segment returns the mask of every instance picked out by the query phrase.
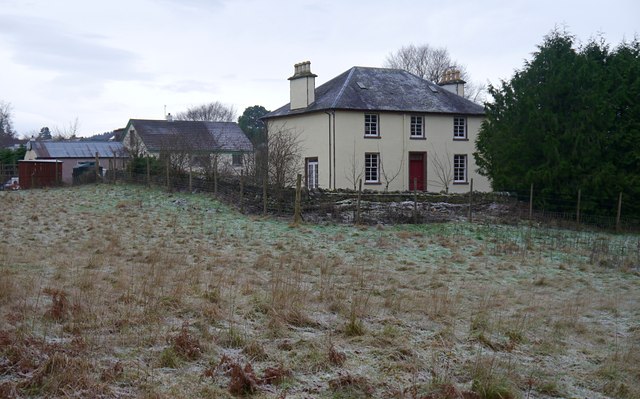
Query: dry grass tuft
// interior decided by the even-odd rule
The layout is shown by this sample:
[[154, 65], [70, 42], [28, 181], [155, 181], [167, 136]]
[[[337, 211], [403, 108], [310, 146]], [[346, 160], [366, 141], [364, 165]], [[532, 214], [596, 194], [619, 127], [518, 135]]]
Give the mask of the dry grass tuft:
[[201, 357], [202, 353], [202, 349], [199, 340], [191, 334], [189, 332], [188, 324], [184, 322], [179, 333], [173, 336], [168, 337], [168, 342], [177, 355], [187, 360], [195, 360]]
[[454, 385], [450, 383], [437, 383], [431, 385], [428, 389], [429, 392], [425, 395], [418, 394], [418, 390], [415, 386], [408, 390], [408, 393], [412, 399], [481, 399], [480, 395], [471, 391], [460, 390]]
[[480, 399], [515, 399], [520, 397], [520, 392], [516, 386], [500, 368], [500, 363], [495, 357], [487, 358], [478, 357], [472, 373], [473, 380], [471, 390], [477, 394]]
[[45, 316], [53, 320], [58, 321], [62, 321], [66, 319], [70, 314], [70, 308], [69, 303], [67, 299], [67, 293], [62, 290], [51, 288], [44, 288], [43, 293], [51, 296], [51, 305], [49, 309], [45, 314]]
[[335, 378], [329, 381], [329, 386], [334, 392], [334, 397], [348, 398], [371, 397], [375, 394], [375, 389], [365, 377], [354, 375], [348, 373], [341, 373]]
[[124, 370], [123, 362], [117, 361], [103, 370], [100, 376], [100, 381], [108, 383], [116, 381], [120, 379], [123, 376]]
[[292, 377], [293, 374], [291, 370], [287, 369], [281, 364], [272, 367], [268, 367], [263, 371], [263, 376], [260, 380], [260, 384], [278, 385], [284, 382], [288, 378]]
[[47, 343], [41, 340], [7, 331], [1, 331], [0, 336], [0, 358], [4, 359], [0, 364], [0, 374], [16, 376], [4, 383], [0, 392], [8, 393], [6, 397], [37, 396], [51, 397], [56, 396], [93, 396], [108, 395], [111, 390], [96, 378], [94, 363], [86, 356], [86, 346], [72, 341], [67, 345]]
[[221, 359], [218, 365], [214, 368], [210, 368], [205, 371], [205, 376], [214, 377], [219, 370], [229, 377], [228, 390], [232, 395], [241, 396], [251, 395], [257, 392], [262, 385], [276, 385], [280, 384], [292, 376], [291, 370], [287, 369], [281, 364], [274, 366], [268, 367], [264, 370], [262, 379], [257, 376], [251, 363], [247, 363], [243, 366], [238, 362], [225, 355]]
[[345, 363], [346, 359], [346, 354], [343, 352], [337, 350], [333, 344], [331, 344], [329, 348], [329, 352], [328, 357], [330, 362], [335, 365], [337, 366], [341, 366]]
[[255, 393], [258, 388], [258, 381], [255, 375], [252, 367], [250, 363], [247, 363], [243, 369], [238, 363], [231, 363], [229, 366], [229, 373], [230, 381], [228, 389], [231, 394], [236, 395], [245, 395]]

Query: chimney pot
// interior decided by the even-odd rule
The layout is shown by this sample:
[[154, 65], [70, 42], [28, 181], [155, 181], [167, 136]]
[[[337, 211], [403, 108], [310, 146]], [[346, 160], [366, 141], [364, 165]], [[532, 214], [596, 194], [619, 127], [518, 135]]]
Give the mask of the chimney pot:
[[311, 62], [309, 61], [304, 61], [299, 63], [294, 64], [294, 75], [289, 78], [290, 84], [290, 105], [291, 109], [305, 108], [315, 101], [315, 79], [316, 75], [311, 72], [310, 66]]

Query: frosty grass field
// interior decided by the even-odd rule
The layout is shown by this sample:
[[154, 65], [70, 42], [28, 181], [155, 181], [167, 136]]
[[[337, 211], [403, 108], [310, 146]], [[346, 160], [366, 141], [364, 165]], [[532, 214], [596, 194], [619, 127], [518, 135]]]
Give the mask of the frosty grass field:
[[638, 236], [457, 222], [420, 225], [377, 226], [309, 225], [291, 226], [289, 220], [243, 215], [208, 196], [123, 185], [93, 185], [80, 187], [0, 193], [0, 397], [76, 397], [213, 398], [245, 395], [257, 398], [552, 398], [640, 398], [640, 240]]

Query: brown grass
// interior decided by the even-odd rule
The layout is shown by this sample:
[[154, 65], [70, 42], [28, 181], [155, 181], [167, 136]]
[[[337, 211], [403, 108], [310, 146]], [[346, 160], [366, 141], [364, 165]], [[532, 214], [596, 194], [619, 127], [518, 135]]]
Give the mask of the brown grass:
[[462, 223], [366, 227], [301, 225], [292, 230], [286, 221], [241, 216], [208, 197], [127, 186], [102, 185], [46, 190], [0, 193], [0, 201], [12, 211], [0, 213], [0, 275], [0, 397], [59, 397], [204, 398], [241, 396], [302, 398], [313, 397], [473, 398], [506, 397], [640, 397], [639, 368], [640, 281], [637, 236], [628, 236]]

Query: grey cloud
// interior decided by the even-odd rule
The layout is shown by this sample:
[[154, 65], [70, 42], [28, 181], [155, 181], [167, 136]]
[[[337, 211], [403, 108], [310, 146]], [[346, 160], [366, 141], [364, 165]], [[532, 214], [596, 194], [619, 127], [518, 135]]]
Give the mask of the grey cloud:
[[77, 77], [89, 77], [97, 82], [109, 80], [124, 80], [139, 79], [145, 76], [134, 68], [136, 57], [134, 53], [106, 45], [100, 42], [105, 38], [98, 34], [79, 34], [67, 31], [57, 24], [45, 19], [20, 16], [0, 15], [0, 33], [13, 48], [15, 62], [34, 68], [60, 73], [62, 79]]
[[218, 86], [213, 83], [193, 80], [181, 80], [162, 86], [163, 89], [174, 92], [197, 92], [216, 93], [218, 90]]

